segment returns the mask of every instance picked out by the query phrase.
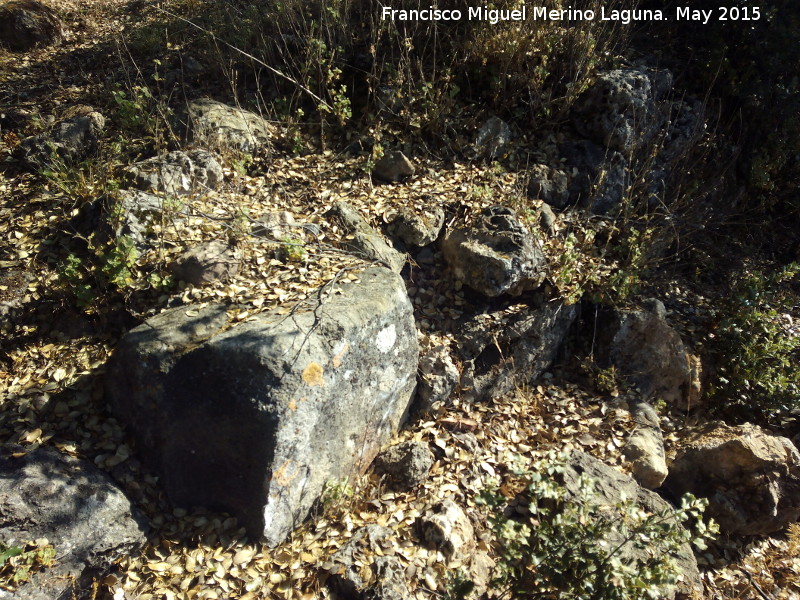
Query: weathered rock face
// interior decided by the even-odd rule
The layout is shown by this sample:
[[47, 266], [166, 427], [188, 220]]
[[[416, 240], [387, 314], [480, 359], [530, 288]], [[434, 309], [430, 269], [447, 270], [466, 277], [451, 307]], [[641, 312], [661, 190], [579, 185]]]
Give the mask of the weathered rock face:
[[600, 354], [606, 354], [609, 362], [634, 385], [639, 389], [645, 399], [661, 399], [683, 410], [688, 410], [695, 406], [702, 396], [696, 359], [687, 351], [678, 332], [667, 323], [663, 303], [651, 299], [643, 311], [615, 311], [600, 319], [597, 328], [602, 347]]
[[236, 251], [225, 242], [220, 240], [214, 240], [192, 248], [183, 253], [170, 268], [177, 279], [196, 285], [202, 285], [219, 279], [232, 277], [239, 271], [240, 261], [236, 254]]
[[27, 138], [22, 142], [21, 147], [24, 157], [24, 161], [32, 168], [50, 168], [54, 167], [54, 161], [74, 162], [83, 159], [96, 150], [99, 138], [105, 125], [105, 119], [101, 114], [88, 107], [82, 113], [67, 119], [57, 124], [51, 131]]
[[154, 230], [166, 222], [185, 218], [186, 208], [182, 202], [137, 190], [119, 190], [116, 199], [106, 198], [97, 201], [105, 211], [111, 210], [116, 218], [112, 219], [114, 227], [114, 236], [128, 236], [140, 251], [144, 251], [154, 246], [157, 240]]
[[413, 164], [410, 160], [403, 152], [397, 151], [388, 151], [375, 164], [372, 174], [376, 179], [386, 182], [395, 182], [413, 176], [416, 170]]
[[545, 258], [539, 248], [535, 246], [531, 232], [520, 221], [513, 210], [499, 205], [484, 209], [472, 227], [456, 229], [447, 234], [441, 244], [442, 252], [455, 277], [473, 289], [489, 297], [494, 297], [506, 293], [514, 295], [537, 288], [543, 282], [545, 270]]
[[418, 401], [418, 409], [424, 412], [429, 411], [435, 403], [445, 402], [458, 383], [460, 374], [452, 359], [446, 346], [440, 345], [425, 350], [421, 353], [419, 364], [419, 372], [417, 393]]
[[518, 384], [536, 379], [550, 366], [577, 315], [577, 308], [558, 302], [544, 302], [537, 306], [518, 306], [512, 311], [497, 311], [478, 316], [463, 324], [458, 340], [458, 346], [462, 354], [463, 369], [461, 375], [462, 397], [472, 401], [495, 398], [511, 390]]
[[542, 164], [536, 164], [531, 167], [529, 171], [530, 178], [528, 188], [528, 193], [531, 197], [540, 199], [549, 205], [559, 209], [565, 208], [568, 204], [570, 200], [570, 194], [568, 185], [569, 181], [567, 174], [563, 171], [559, 169], [555, 169]]
[[[581, 498], [579, 480], [580, 474], [585, 474], [596, 483], [595, 492], [588, 501], [599, 506], [613, 507], [625, 499], [634, 501], [649, 513], [660, 512], [669, 508], [668, 503], [655, 493], [642, 488], [630, 477], [606, 465], [592, 456], [580, 451], [571, 451], [567, 467], [563, 477], [563, 483], [574, 498]], [[702, 598], [703, 586], [695, 557], [689, 544], [685, 543], [675, 557], [679, 574], [679, 582], [675, 586], [664, 590], [663, 598], [683, 597]], [[645, 560], [649, 558], [648, 549], [637, 549], [631, 544], [626, 544], [622, 550], [623, 556]], [[620, 532], [619, 544], [624, 539]], [[609, 518], [614, 518], [610, 513]]]
[[643, 487], [649, 489], [655, 489], [661, 486], [668, 474], [665, 455], [663, 436], [659, 423], [658, 415], [652, 407], [645, 403], [639, 403], [631, 409], [636, 428], [630, 435], [623, 449], [623, 453], [630, 463], [634, 479]]
[[450, 498], [446, 498], [434, 506], [420, 518], [420, 523], [419, 527], [424, 541], [438, 549], [449, 558], [456, 558], [467, 564], [478, 547], [473, 526], [469, 518], [461, 507]]
[[375, 466], [376, 471], [386, 476], [390, 486], [399, 491], [411, 489], [425, 480], [434, 462], [434, 458], [426, 443], [417, 441], [408, 441], [391, 446], [376, 457]]
[[478, 132], [474, 147], [477, 155], [487, 158], [495, 158], [501, 155], [508, 144], [511, 140], [511, 130], [508, 124], [500, 118], [495, 116], [488, 119], [481, 127]]
[[252, 535], [263, 536], [269, 545], [279, 543], [303, 520], [328, 481], [342, 481], [364, 471], [404, 418], [415, 387], [418, 346], [411, 305], [401, 279], [386, 269], [373, 267], [361, 274], [361, 282], [342, 286], [319, 305], [303, 307], [290, 316], [268, 313], [232, 327], [222, 305], [198, 309], [176, 308], [153, 318], [124, 337], [108, 370], [106, 389], [111, 408], [129, 426], [145, 459], [160, 473], [163, 486], [174, 503], [224, 509], [236, 515]]
[[191, 135], [194, 140], [205, 147], [221, 152], [233, 150], [252, 155], [269, 148], [273, 135], [272, 127], [268, 121], [251, 112], [206, 98], [193, 101], [189, 104], [189, 122]]
[[671, 82], [659, 82], [658, 87], [654, 87], [651, 78], [657, 74], [638, 68], [632, 69], [621, 69], [603, 73], [577, 104], [575, 119], [576, 126], [582, 134], [609, 148], [622, 152], [627, 155], [649, 142], [663, 123], [656, 106], [657, 92], [665, 93], [671, 88]]
[[330, 211], [330, 215], [339, 221], [347, 233], [352, 235], [343, 245], [345, 249], [365, 259], [377, 261], [382, 263], [396, 273], [401, 271], [405, 263], [405, 256], [387, 244], [379, 234], [359, 215], [357, 210], [346, 202], [340, 201], [335, 204]]
[[[404, 566], [397, 557], [391, 555], [394, 548], [393, 533], [391, 529], [373, 524], [360, 528], [332, 557], [331, 561], [334, 565], [331, 585], [333, 597], [339, 600], [405, 600], [412, 596], [407, 587]], [[369, 557], [376, 557], [372, 562], [365, 564]], [[368, 569], [366, 573], [364, 567]]]
[[415, 212], [408, 210], [403, 210], [393, 219], [388, 228], [389, 233], [408, 246], [415, 247], [421, 247], [433, 243], [437, 238], [443, 226], [445, 217], [444, 210], [439, 207], [431, 207]]
[[2, 458], [0, 464], [0, 542], [9, 546], [20, 545], [45, 537], [55, 548], [57, 559], [54, 565], [37, 573], [14, 594], [0, 590], [0, 598], [23, 598], [33, 600], [67, 600], [88, 593], [94, 578], [100, 579], [116, 559], [135, 552], [146, 542], [144, 519], [136, 512], [128, 499], [109, 477], [89, 462], [63, 455], [53, 449], [43, 447], [21, 458]]
[[0, 5], [0, 45], [16, 51], [26, 51], [38, 46], [47, 46], [61, 41], [63, 34], [61, 24], [59, 19], [53, 10], [41, 3], [34, 0], [4, 0]]
[[786, 438], [771, 434], [756, 426], [748, 424], [732, 427], [723, 424], [710, 427], [685, 443], [672, 463], [664, 487], [678, 495], [687, 492], [710, 499], [708, 513], [718, 521], [721, 530], [734, 534], [747, 535], [760, 535], [778, 531], [800, 518], [800, 455], [792, 443]]
[[172, 196], [202, 193], [219, 188], [224, 178], [222, 167], [213, 154], [205, 150], [198, 149], [186, 152], [176, 151], [142, 161], [129, 166], [125, 170], [136, 188], [146, 192], [160, 192]]
[[613, 214], [625, 198], [630, 181], [629, 162], [621, 153], [603, 148], [587, 140], [562, 143], [560, 150], [568, 164], [576, 173], [569, 183], [570, 203], [577, 203], [591, 212], [598, 214]]

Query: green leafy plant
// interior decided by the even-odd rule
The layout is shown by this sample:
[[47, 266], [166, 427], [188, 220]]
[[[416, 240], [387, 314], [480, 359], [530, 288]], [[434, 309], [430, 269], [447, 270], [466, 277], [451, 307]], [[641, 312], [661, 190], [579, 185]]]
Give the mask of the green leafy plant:
[[28, 581], [33, 573], [52, 566], [55, 562], [56, 552], [52, 545], [43, 540], [19, 545], [8, 546], [0, 543], [0, 588], [13, 591], [22, 583]]
[[576, 600], [627, 600], [662, 597], [666, 586], [674, 585], [680, 572], [673, 556], [689, 541], [701, 550], [717, 530], [715, 523], [706, 524], [701, 518], [708, 501], [685, 495], [680, 507], [647, 514], [635, 501], [624, 499], [611, 507], [596, 503], [594, 482], [585, 474], [579, 475], [577, 496], [568, 490], [563, 478], [567, 468], [566, 455], [552, 452], [529, 466], [522, 464], [514, 466], [512, 472], [519, 490], [517, 516], [507, 510], [509, 501], [497, 483], [488, 486], [478, 498], [479, 503], [491, 509], [490, 517], [498, 555], [495, 583], [505, 591], [505, 595], [516, 599], [535, 598], [554, 598]]
[[305, 245], [302, 240], [290, 238], [282, 238], [280, 247], [278, 248], [277, 253], [279, 259], [285, 262], [301, 262], [305, 261], [307, 257], [307, 253], [305, 249]]
[[74, 253], [70, 253], [62, 264], [59, 275], [62, 287], [74, 296], [78, 308], [87, 309], [92, 307], [105, 291], [123, 292], [134, 287], [136, 279], [136, 262], [138, 252], [132, 240], [125, 236], [120, 236], [115, 241], [102, 245], [96, 245], [90, 241], [89, 246], [90, 254], [83, 258]]
[[780, 319], [781, 313], [790, 311], [795, 301], [788, 284], [797, 283], [800, 267], [799, 263], [791, 263], [773, 273], [752, 271], [739, 278], [733, 285], [733, 293], [729, 295], [717, 314], [719, 322], [711, 344], [711, 349], [720, 365], [716, 379], [710, 387], [709, 394], [720, 399], [720, 410], [730, 415], [745, 418], [773, 419], [784, 412], [800, 406], [800, 373], [797, 369], [797, 361], [800, 356], [800, 338], [788, 334]]

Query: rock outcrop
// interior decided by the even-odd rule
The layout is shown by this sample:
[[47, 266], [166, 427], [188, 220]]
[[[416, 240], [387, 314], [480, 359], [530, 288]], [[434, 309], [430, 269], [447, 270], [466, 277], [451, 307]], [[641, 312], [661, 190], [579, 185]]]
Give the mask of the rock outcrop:
[[135, 163], [126, 168], [125, 172], [137, 189], [150, 193], [160, 192], [169, 196], [177, 196], [195, 193], [202, 194], [219, 188], [224, 178], [222, 167], [214, 155], [205, 150], [196, 149], [188, 151], [175, 151]]
[[638, 403], [631, 408], [632, 417], [636, 426], [629, 436], [623, 449], [623, 454], [630, 463], [634, 479], [643, 487], [647, 489], [655, 489], [661, 486], [668, 474], [665, 455], [663, 435], [659, 423], [658, 416], [653, 407], [646, 403]]
[[72, 163], [85, 158], [97, 149], [100, 136], [105, 125], [105, 119], [103, 115], [89, 107], [81, 107], [77, 114], [58, 123], [49, 131], [25, 139], [20, 146], [24, 161], [30, 168], [58, 168], [63, 163]]
[[340, 201], [335, 204], [330, 211], [330, 215], [340, 222], [345, 231], [350, 236], [342, 244], [345, 249], [365, 259], [381, 263], [396, 273], [401, 272], [406, 260], [405, 256], [393, 248], [359, 215], [357, 210], [346, 202]]
[[776, 532], [800, 518], [800, 455], [789, 439], [772, 434], [754, 425], [748, 424], [732, 427], [721, 424], [711, 426], [683, 443], [670, 467], [670, 474], [663, 486], [677, 495], [690, 492], [696, 496], [708, 498], [710, 503], [707, 512], [717, 520], [722, 531], [742, 535], [758, 535]]
[[213, 240], [193, 247], [181, 254], [171, 266], [172, 272], [177, 279], [199, 286], [220, 279], [233, 277], [238, 272], [240, 265], [240, 260], [235, 251], [227, 242], [220, 240]]
[[269, 311], [241, 324], [231, 324], [223, 305], [171, 309], [129, 332], [121, 341], [108, 370], [106, 392], [112, 410], [129, 426], [145, 459], [159, 473], [164, 489], [175, 504], [213, 507], [234, 513], [253, 536], [262, 536], [272, 546], [282, 541], [306, 516], [328, 481], [344, 481], [363, 472], [405, 417], [415, 386], [419, 347], [411, 307], [402, 279], [384, 268], [371, 268], [361, 274], [359, 283], [345, 284], [287, 315]]
[[543, 282], [545, 269], [545, 257], [535, 243], [531, 232], [520, 220], [512, 209], [501, 206], [493, 206], [483, 210], [478, 219], [469, 227], [458, 228], [447, 233], [441, 243], [442, 253], [456, 279], [489, 298], [504, 294], [518, 295], [525, 291], [537, 288]]
[[682, 410], [688, 410], [696, 406], [701, 397], [700, 378], [697, 359], [687, 350], [678, 332], [665, 319], [666, 310], [659, 300], [649, 299], [641, 311], [608, 311], [599, 318], [596, 326], [600, 349], [598, 354], [602, 366], [611, 364], [633, 385], [638, 388], [644, 399], [662, 400]]
[[106, 474], [89, 462], [64, 455], [51, 448], [41, 448], [21, 457], [0, 459], [0, 541], [6, 547], [21, 547], [30, 542], [46, 540], [56, 550], [54, 565], [37, 572], [15, 592], [0, 591], [0, 598], [24, 598], [28, 600], [66, 600], [88, 594], [94, 581], [101, 579], [115, 560], [139, 550], [146, 541], [144, 520], [125, 495]]
[[415, 175], [416, 170], [410, 159], [402, 151], [388, 151], [376, 162], [371, 175], [378, 180], [389, 183], [399, 181]]
[[272, 125], [265, 119], [252, 112], [207, 98], [191, 101], [188, 108], [189, 131], [193, 140], [204, 147], [219, 152], [233, 151], [253, 155], [268, 149], [274, 136]]
[[567, 305], [561, 302], [542, 302], [531, 305], [517, 305], [514, 310], [500, 310], [478, 315], [464, 322], [457, 338], [461, 356], [462, 367], [461, 378], [462, 397], [473, 401], [495, 398], [513, 389], [516, 385], [535, 380], [551, 365], [578, 313], [576, 305]]
[[26, 51], [38, 46], [47, 46], [62, 41], [63, 33], [60, 20], [54, 11], [47, 6], [35, 0], [6, 0], [0, 3], [0, 45], [15, 51]]

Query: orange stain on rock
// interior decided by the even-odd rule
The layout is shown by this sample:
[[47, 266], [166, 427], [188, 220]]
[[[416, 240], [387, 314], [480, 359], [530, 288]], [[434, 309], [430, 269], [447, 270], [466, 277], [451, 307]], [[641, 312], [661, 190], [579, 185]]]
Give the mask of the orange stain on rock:
[[311, 387], [318, 386], [323, 387], [325, 383], [323, 376], [323, 370], [322, 366], [315, 362], [310, 362], [302, 373], [302, 377], [305, 383]]

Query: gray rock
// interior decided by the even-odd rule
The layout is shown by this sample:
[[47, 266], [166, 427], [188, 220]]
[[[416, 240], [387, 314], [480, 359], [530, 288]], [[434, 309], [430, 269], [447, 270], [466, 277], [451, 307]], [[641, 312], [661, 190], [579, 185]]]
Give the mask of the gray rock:
[[495, 398], [513, 389], [518, 385], [535, 380], [551, 365], [577, 315], [577, 307], [557, 302], [543, 302], [538, 306], [533, 306], [527, 311], [519, 311], [510, 315], [501, 310], [479, 315], [462, 324], [456, 345], [460, 349], [463, 366], [461, 376], [462, 398], [474, 401]]
[[27, 138], [22, 142], [20, 147], [23, 154], [23, 160], [30, 168], [61, 168], [62, 163], [72, 163], [85, 158], [97, 149], [99, 139], [105, 124], [105, 119], [102, 114], [86, 107], [82, 113], [62, 121], [53, 127], [51, 131]]
[[234, 514], [253, 536], [262, 536], [270, 546], [280, 543], [306, 516], [328, 481], [343, 481], [363, 473], [405, 417], [415, 387], [418, 345], [411, 304], [401, 278], [383, 268], [371, 268], [360, 274], [360, 282], [339, 286], [318, 303], [310, 301], [288, 316], [269, 311], [243, 323], [231, 325], [224, 306], [172, 309], [152, 318], [126, 335], [121, 341], [106, 376], [106, 395], [110, 406], [135, 437], [144, 459], [160, 474], [162, 486], [175, 504], [223, 509]]
[[376, 472], [385, 475], [390, 486], [399, 491], [410, 490], [425, 480], [434, 462], [434, 458], [426, 443], [415, 441], [408, 441], [391, 446], [377, 456], [375, 463]]
[[327, 215], [333, 218], [341, 224], [345, 232], [352, 235], [348, 239], [342, 242], [342, 247], [347, 250], [366, 260], [379, 262], [389, 268], [396, 273], [400, 273], [407, 258], [388, 244], [384, 240], [363, 218], [353, 206], [343, 201], [335, 203]]
[[800, 518], [800, 455], [789, 439], [769, 433], [757, 426], [749, 424], [732, 427], [722, 424], [711, 424], [704, 430], [684, 442], [670, 468], [670, 473], [663, 487], [676, 494], [690, 492], [699, 497], [706, 497], [709, 501], [708, 513], [716, 519], [722, 531], [737, 535], [763, 535], [779, 531]]
[[567, 174], [562, 170], [552, 168], [542, 164], [534, 164], [529, 171], [529, 176], [528, 195], [542, 200], [549, 205], [559, 209], [565, 208], [570, 203], [569, 180]]
[[597, 326], [599, 345], [598, 356], [602, 365], [611, 364], [632, 384], [637, 387], [645, 400], [663, 400], [679, 409], [690, 410], [701, 400], [701, 393], [697, 360], [685, 347], [678, 332], [670, 326], [663, 316], [663, 305], [651, 303], [647, 306], [652, 310], [632, 311], [610, 311], [601, 315]]
[[574, 173], [569, 183], [570, 203], [576, 203], [596, 214], [612, 214], [618, 209], [627, 195], [630, 177], [628, 160], [621, 154], [612, 150], [607, 150], [587, 140], [562, 143], [559, 150]]
[[595, 82], [576, 103], [575, 116], [575, 126], [581, 134], [606, 147], [623, 153], [627, 156], [650, 142], [663, 123], [663, 118], [657, 109], [656, 100], [649, 71], [639, 68], [616, 70], [600, 74]]
[[201, 194], [220, 187], [224, 179], [222, 167], [213, 154], [205, 150], [198, 149], [187, 151], [176, 151], [142, 161], [129, 166], [124, 171], [138, 189], [147, 192], [160, 192], [170, 196], [176, 196], [197, 193]]
[[[372, 524], [358, 529], [353, 535], [331, 558], [333, 565], [331, 586], [334, 598], [345, 600], [406, 600], [411, 596], [405, 582], [405, 569], [396, 557], [383, 555], [392, 552], [394, 532], [390, 529]], [[362, 569], [366, 564], [370, 570], [366, 581]], [[366, 562], [376, 556], [375, 560], [370, 563]]]
[[372, 568], [374, 581], [364, 595], [365, 600], [407, 600], [413, 596], [406, 582], [404, 565], [396, 556], [383, 556], [375, 559]]
[[333, 205], [327, 215], [338, 221], [342, 226], [346, 233], [354, 233], [358, 232], [371, 233], [376, 233], [373, 229], [353, 206], [344, 201], [339, 201]]
[[121, 490], [113, 483], [109, 476], [89, 462], [63, 455], [51, 448], [41, 448], [19, 458], [0, 458], [0, 542], [7, 546], [21, 545], [39, 539], [47, 539], [54, 547], [57, 559], [54, 565], [36, 573], [15, 592], [0, 591], [0, 598], [23, 598], [33, 600], [68, 600], [89, 593], [94, 580], [101, 580], [109, 568], [117, 559], [138, 551], [146, 541], [144, 521]]
[[473, 586], [472, 590], [466, 597], [471, 600], [482, 598], [489, 588], [492, 581], [492, 577], [496, 565], [494, 560], [484, 551], [477, 551], [473, 557], [468, 569], [468, 577]]
[[38, 46], [47, 46], [59, 42], [63, 39], [63, 32], [60, 20], [54, 11], [36, 0], [9, 0], [0, 5], [0, 45], [15, 51], [26, 51]]
[[504, 152], [511, 140], [511, 130], [508, 124], [500, 118], [493, 116], [486, 120], [479, 130], [477, 136], [474, 146], [476, 153], [480, 156], [487, 158], [496, 158]]
[[237, 274], [241, 265], [234, 249], [225, 242], [220, 240], [214, 240], [194, 247], [181, 254], [171, 268], [174, 275], [177, 279], [199, 286], [224, 278], [229, 278]]
[[545, 277], [546, 261], [542, 252], [535, 244], [531, 232], [519, 219], [512, 209], [501, 206], [493, 206], [483, 210], [470, 228], [460, 228], [447, 233], [441, 244], [442, 253], [456, 279], [488, 297], [494, 297], [506, 293], [514, 295], [537, 288]]
[[266, 238], [275, 241], [279, 241], [293, 236], [298, 225], [292, 212], [286, 211], [273, 211], [262, 216], [254, 225], [252, 233], [257, 236]]
[[706, 130], [705, 117], [702, 103], [695, 99], [688, 99], [669, 103], [669, 120], [665, 126], [665, 134], [659, 157], [662, 161], [673, 161], [685, 155], [699, 140]]
[[655, 489], [661, 486], [668, 474], [663, 437], [657, 414], [651, 406], [645, 403], [637, 403], [631, 410], [636, 427], [627, 440], [622, 452], [630, 463], [634, 479], [643, 487], [649, 489]]
[[384, 154], [376, 163], [372, 172], [372, 176], [377, 179], [386, 182], [395, 182], [413, 176], [416, 171], [415, 167], [408, 157], [400, 151], [389, 151]]
[[397, 273], [401, 272], [405, 263], [406, 259], [405, 255], [399, 252], [387, 244], [379, 234], [375, 233], [369, 233], [357, 232], [349, 239], [342, 244], [345, 249], [353, 253], [363, 259], [370, 261], [374, 261], [383, 265]]
[[[671, 508], [669, 504], [655, 493], [642, 488], [630, 477], [606, 465], [597, 459], [581, 451], [572, 451], [569, 456], [567, 468], [560, 478], [570, 494], [574, 499], [608, 508], [607, 514], [609, 519], [619, 518], [619, 511], [613, 508], [624, 500], [633, 500], [644, 510], [649, 513], [661, 512]], [[702, 598], [703, 585], [695, 557], [689, 544], [685, 543], [673, 558], [676, 562], [679, 575], [678, 583], [663, 590], [661, 598], [670, 599], [677, 597]], [[650, 548], [646, 545], [628, 543], [621, 548], [622, 556], [633, 562], [644, 561], [650, 558]], [[579, 479], [583, 473], [596, 483], [594, 492], [588, 499], [581, 493]], [[614, 547], [624, 541], [623, 533], [619, 532], [609, 540], [610, 547]]]
[[146, 251], [156, 246], [158, 241], [154, 229], [172, 221], [182, 220], [186, 218], [186, 207], [183, 201], [155, 195], [138, 190], [119, 190], [115, 199], [105, 198], [100, 203], [110, 205], [105, 207], [111, 214], [111, 220], [114, 236], [127, 236], [132, 240], [139, 251]]
[[390, 234], [408, 246], [415, 247], [421, 247], [433, 243], [437, 238], [444, 224], [445, 214], [443, 209], [437, 206], [433, 206], [416, 212], [406, 209], [401, 210], [387, 227]]
[[555, 235], [557, 232], [557, 226], [558, 218], [548, 204], [542, 204], [542, 205], [539, 211], [540, 223], [544, 231], [551, 235]]
[[477, 543], [473, 526], [469, 518], [461, 507], [450, 498], [446, 498], [433, 506], [419, 519], [419, 527], [422, 538], [426, 543], [438, 549], [446, 556], [451, 559], [455, 559], [464, 564], [469, 564], [477, 548]]
[[233, 151], [253, 155], [270, 148], [274, 134], [272, 125], [265, 119], [249, 111], [206, 98], [191, 101], [188, 108], [189, 125], [192, 138], [199, 144], [219, 152]]
[[418, 408], [424, 412], [430, 411], [434, 404], [446, 401], [459, 382], [460, 374], [451, 357], [447, 348], [440, 345], [423, 351], [420, 357], [419, 366], [417, 396]]

